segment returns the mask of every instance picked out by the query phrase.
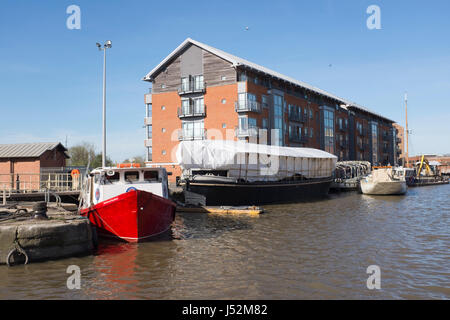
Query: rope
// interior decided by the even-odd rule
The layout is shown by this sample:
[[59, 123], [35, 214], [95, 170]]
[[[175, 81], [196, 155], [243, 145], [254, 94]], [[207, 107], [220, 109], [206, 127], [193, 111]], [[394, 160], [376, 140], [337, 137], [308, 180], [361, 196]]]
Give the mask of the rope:
[[21, 218], [27, 218], [31, 217], [31, 213], [30, 213], [25, 209], [17, 209], [17, 210], [13, 212], [9, 211], [0, 211], [0, 223], [3, 222], [12, 220], [17, 219], [24, 220]]

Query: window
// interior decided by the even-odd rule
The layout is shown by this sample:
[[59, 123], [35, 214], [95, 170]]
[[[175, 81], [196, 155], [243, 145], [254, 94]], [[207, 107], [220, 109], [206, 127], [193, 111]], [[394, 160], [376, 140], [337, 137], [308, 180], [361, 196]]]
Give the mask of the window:
[[162, 155], [166, 155], [166, 150], [162, 150]]
[[148, 139], [151, 139], [152, 137], [152, 125], [151, 125], [147, 127], [148, 133]]
[[201, 98], [195, 98], [193, 99], [194, 111], [195, 114], [200, 114], [204, 113], [204, 101], [203, 97]]
[[264, 129], [268, 129], [268, 120], [267, 118], [263, 118], [262, 121], [262, 128]]
[[188, 139], [203, 139], [204, 137], [204, 120], [197, 120], [195, 121], [184, 121], [182, 122], [182, 126], [183, 138]]
[[309, 132], [310, 134], [310, 138], [313, 138], [313, 128], [310, 128]]
[[152, 104], [147, 104], [147, 111], [148, 117], [152, 117]]
[[189, 77], [183, 77], [181, 80], [181, 91], [184, 92], [188, 91], [189, 89]]
[[146, 170], [148, 171], [144, 171], [144, 180], [147, 181], [157, 181], [158, 179], [158, 171], [150, 171]]
[[196, 90], [200, 90], [204, 89], [204, 76], [202, 75], [196, 75], [198, 76], [194, 76], [194, 89]]
[[238, 74], [238, 81], [247, 81], [247, 77], [245, 73], [241, 72], [239, 73]]
[[379, 161], [378, 156], [378, 128], [377, 123], [372, 123], [372, 129], [371, 127], [372, 135], [372, 164], [374, 165], [378, 164]]
[[124, 174], [125, 181], [130, 183], [135, 182], [139, 180], [139, 172], [137, 171], [125, 171]]
[[274, 128], [279, 133], [275, 133], [275, 140], [271, 142], [273, 144], [281, 146], [283, 145], [283, 134], [282, 136], [283, 130], [283, 97], [275, 94], [274, 97]]
[[161, 88], [163, 89], [167, 87], [166, 86], [165, 84], [161, 84]]
[[221, 79], [223, 81], [227, 80], [226, 79], [226, 76], [222, 76]]
[[262, 105], [264, 108], [268, 108], [268, 97], [266, 95], [262, 95]]
[[120, 173], [118, 172], [113, 172], [111, 176], [110, 173], [111, 172], [107, 172], [106, 176], [105, 174], [106, 182], [110, 183], [117, 182], [120, 180]]
[[324, 143], [325, 151], [334, 154], [334, 112], [327, 109], [323, 109], [324, 115]]
[[313, 119], [313, 111], [310, 107], [309, 109], [309, 118], [312, 119]]
[[161, 110], [165, 110], [165, 106], [163, 106], [165, 105], [161, 106]]
[[188, 99], [183, 99], [182, 102], [182, 113], [185, 114], [189, 114], [193, 113], [191, 111], [191, 107], [190, 100]]
[[222, 128], [226, 128], [226, 123], [222, 123]]
[[226, 104], [226, 99], [222, 99], [221, 102], [222, 104]]
[[163, 128], [161, 129], [162, 133], [165, 133], [167, 131], [165, 130], [167, 129]]

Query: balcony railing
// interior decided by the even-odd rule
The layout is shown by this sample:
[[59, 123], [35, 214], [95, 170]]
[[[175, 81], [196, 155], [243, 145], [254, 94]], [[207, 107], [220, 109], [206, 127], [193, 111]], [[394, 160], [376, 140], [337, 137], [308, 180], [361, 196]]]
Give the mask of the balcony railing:
[[182, 83], [178, 89], [178, 94], [180, 95], [194, 93], [202, 93], [206, 92], [206, 82], [199, 82], [191, 81], [187, 83]]
[[260, 113], [261, 111], [261, 105], [259, 102], [251, 100], [246, 100], [244, 101], [236, 101], [235, 104], [235, 111], [238, 112], [256, 112]]
[[207, 130], [205, 129], [194, 129], [190, 130], [182, 129], [178, 131], [178, 138], [180, 141], [193, 140], [205, 140], [207, 137]]
[[307, 121], [307, 115], [306, 117], [301, 113], [293, 112], [289, 112], [288, 117], [288, 118], [290, 121], [301, 122], [303, 123]]
[[178, 115], [179, 118], [194, 117], [205, 117], [206, 115], [206, 105], [200, 106], [194, 106], [192, 105], [188, 107], [179, 107], [177, 111]]
[[308, 142], [308, 137], [306, 136], [302, 136], [294, 134], [290, 134], [289, 137], [289, 141], [296, 143], [302, 143], [304, 144]]
[[258, 136], [259, 127], [255, 126], [249, 126], [248, 128], [244, 128], [236, 127], [235, 130], [235, 136], [238, 137], [248, 137], [253, 136], [251, 137]]

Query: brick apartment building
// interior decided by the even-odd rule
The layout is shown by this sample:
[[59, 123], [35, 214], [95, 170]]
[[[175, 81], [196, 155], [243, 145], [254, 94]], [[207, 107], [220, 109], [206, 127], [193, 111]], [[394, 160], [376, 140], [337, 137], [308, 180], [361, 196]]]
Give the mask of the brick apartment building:
[[405, 132], [404, 127], [403, 127], [396, 123], [394, 123], [393, 126], [395, 131], [396, 137], [395, 141], [396, 147], [396, 151], [394, 154], [394, 159], [395, 159], [394, 163], [401, 165], [405, 165], [405, 160], [406, 162], [405, 155], [406, 157], [405, 150]]
[[147, 136], [145, 142], [148, 164], [165, 166], [172, 174], [172, 182], [181, 172], [175, 161], [174, 153], [179, 141], [198, 139], [244, 139], [254, 142], [285, 146], [318, 148], [336, 155], [341, 160], [367, 160], [374, 164], [394, 164], [396, 160], [396, 131], [393, 126], [394, 121], [373, 112], [364, 107], [307, 84], [199, 42], [188, 38], [142, 79], [152, 83], [151, 92], [145, 95]]

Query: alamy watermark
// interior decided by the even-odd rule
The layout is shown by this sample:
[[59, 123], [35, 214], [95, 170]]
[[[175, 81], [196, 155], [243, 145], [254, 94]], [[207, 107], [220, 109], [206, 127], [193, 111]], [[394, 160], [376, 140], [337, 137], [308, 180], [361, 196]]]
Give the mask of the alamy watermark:
[[77, 5], [71, 5], [67, 7], [66, 12], [66, 13], [71, 15], [66, 19], [66, 25], [69, 30], [72, 30], [77, 29], [77, 30], [81, 29], [81, 10], [79, 6]]
[[377, 30], [381, 29], [381, 10], [379, 6], [377, 5], [371, 5], [367, 8], [366, 13], [370, 15], [367, 19], [366, 24], [368, 29], [371, 30], [377, 29]]
[[68, 278], [66, 282], [67, 288], [71, 290], [78, 289], [82, 288], [81, 287], [81, 271], [79, 266], [75, 265], [71, 265], [67, 267], [66, 273], [71, 274]]
[[379, 266], [375, 265], [371, 265], [367, 267], [366, 273], [370, 275], [367, 280], [366, 284], [368, 289], [370, 290], [374, 290], [375, 289], [380, 290], [381, 288], [381, 270]]

